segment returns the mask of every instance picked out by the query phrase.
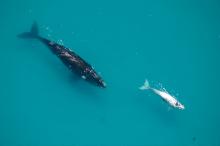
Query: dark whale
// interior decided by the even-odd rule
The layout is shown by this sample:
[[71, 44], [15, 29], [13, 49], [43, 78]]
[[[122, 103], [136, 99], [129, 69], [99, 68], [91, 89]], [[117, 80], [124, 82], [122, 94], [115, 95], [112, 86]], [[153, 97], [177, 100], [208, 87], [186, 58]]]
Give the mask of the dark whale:
[[103, 80], [97, 73], [92, 66], [83, 59], [78, 55], [69, 49], [61, 45], [40, 36], [39, 36], [37, 23], [35, 21], [33, 24], [30, 32], [25, 32], [21, 34], [18, 35], [19, 38], [33, 39], [37, 39], [50, 48], [50, 49], [56, 56], [60, 58], [60, 59], [70, 70], [78, 75], [83, 79], [100, 87], [105, 88], [106, 86], [105, 82]]

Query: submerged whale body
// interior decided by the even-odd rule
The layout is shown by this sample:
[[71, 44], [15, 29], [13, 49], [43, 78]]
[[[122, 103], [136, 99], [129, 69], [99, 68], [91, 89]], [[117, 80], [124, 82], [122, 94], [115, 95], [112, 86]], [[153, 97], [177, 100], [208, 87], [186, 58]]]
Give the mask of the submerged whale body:
[[21, 34], [18, 35], [19, 38], [33, 39], [37, 39], [50, 48], [50, 49], [56, 56], [60, 58], [63, 63], [73, 72], [74, 72], [85, 80], [98, 86], [104, 88], [106, 87], [106, 85], [102, 78], [101, 78], [89, 63], [88, 63], [78, 55], [69, 49], [61, 45], [40, 36], [39, 36], [37, 23], [35, 21], [33, 24], [30, 32], [25, 32]]

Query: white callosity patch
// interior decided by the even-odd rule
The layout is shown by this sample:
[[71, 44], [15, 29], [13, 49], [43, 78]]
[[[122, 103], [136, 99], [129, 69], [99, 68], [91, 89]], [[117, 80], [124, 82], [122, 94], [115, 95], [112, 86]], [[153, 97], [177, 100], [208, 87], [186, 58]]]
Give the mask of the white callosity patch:
[[85, 81], [86, 77], [86, 76], [83, 75], [82, 77], [81, 75], [82, 79], [84, 79]]

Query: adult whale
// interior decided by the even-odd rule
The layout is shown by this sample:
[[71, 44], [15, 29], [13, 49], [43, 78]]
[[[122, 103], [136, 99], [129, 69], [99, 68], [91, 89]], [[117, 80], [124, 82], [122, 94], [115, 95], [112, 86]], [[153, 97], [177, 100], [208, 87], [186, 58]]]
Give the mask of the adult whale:
[[44, 44], [49, 47], [52, 52], [58, 57], [59, 57], [62, 62], [73, 72], [74, 72], [78, 75], [83, 79], [100, 87], [104, 88], [106, 87], [106, 83], [103, 80], [97, 73], [92, 66], [83, 59], [78, 55], [69, 49], [61, 45], [40, 36], [39, 35], [38, 27], [36, 22], [33, 23], [33, 24], [30, 32], [25, 32], [21, 34], [18, 35], [19, 38], [34, 39], [36, 39], [40, 41]]

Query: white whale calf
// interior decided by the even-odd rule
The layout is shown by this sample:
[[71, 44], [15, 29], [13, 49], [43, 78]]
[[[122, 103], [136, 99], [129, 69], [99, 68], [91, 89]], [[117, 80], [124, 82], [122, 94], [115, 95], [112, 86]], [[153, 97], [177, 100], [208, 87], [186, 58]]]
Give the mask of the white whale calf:
[[144, 85], [139, 88], [141, 90], [151, 90], [156, 94], [160, 96], [161, 96], [161, 98], [165, 101], [171, 106], [175, 108], [177, 108], [181, 110], [184, 110], [185, 108], [185, 106], [178, 101], [175, 97], [170, 95], [169, 93], [165, 91], [161, 91], [157, 89], [150, 87], [148, 80], [145, 80], [145, 81]]

